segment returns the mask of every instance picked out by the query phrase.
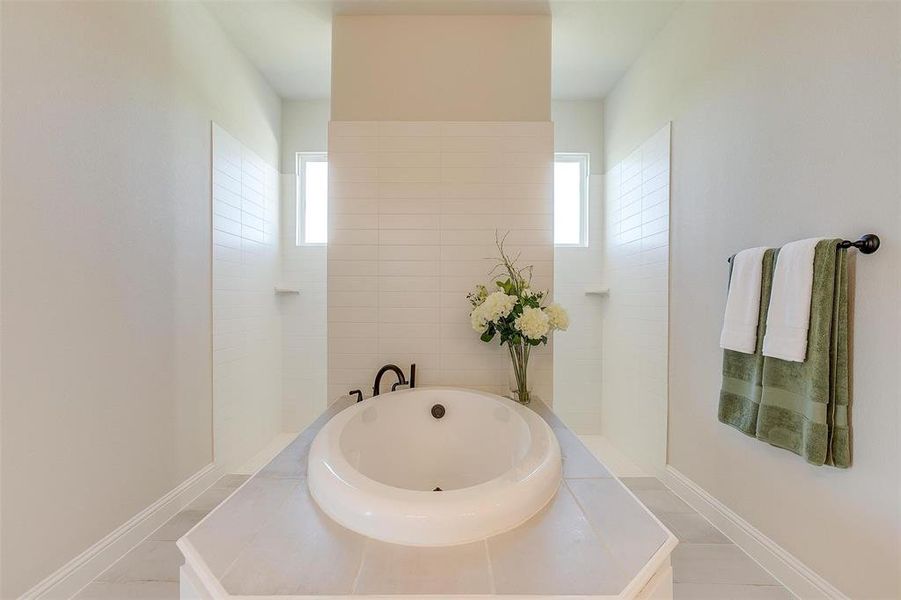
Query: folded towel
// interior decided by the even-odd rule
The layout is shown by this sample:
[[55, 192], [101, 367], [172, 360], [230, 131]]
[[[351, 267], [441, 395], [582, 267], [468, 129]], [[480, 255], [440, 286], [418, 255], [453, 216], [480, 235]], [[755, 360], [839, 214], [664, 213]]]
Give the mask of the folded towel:
[[821, 238], [810, 238], [786, 244], [779, 252], [776, 262], [769, 308], [766, 316], [767, 328], [763, 346], [763, 355], [789, 361], [803, 362], [806, 356], [813, 276], [813, 264], [815, 247]]
[[[755, 437], [805, 457], [808, 462], [818, 465], [828, 464], [847, 468], [852, 460], [849, 427], [850, 394], [848, 320], [848, 275], [845, 249], [836, 249], [841, 239], [819, 241], [815, 246], [808, 335], [805, 362], [788, 361], [766, 356], [763, 363], [762, 390]], [[776, 263], [776, 271], [782, 258], [781, 250]], [[770, 335], [771, 324], [767, 323], [766, 337]], [[774, 280], [772, 293], [775, 298], [776, 289]], [[771, 300], [769, 315], [773, 314]]]
[[756, 348], [757, 331], [760, 314], [760, 304], [762, 269], [762, 261], [766, 247], [758, 247], [740, 251], [733, 257], [729, 289], [727, 297], [724, 320], [719, 347], [739, 352], [753, 354]]
[[[770, 295], [776, 251], [771, 248], [763, 253], [761, 263], [761, 282], [758, 303], [758, 314], [762, 316], [758, 320], [755, 332], [755, 347], [751, 354], [725, 349], [723, 361], [723, 380], [720, 396], [718, 417], [721, 422], [732, 426], [750, 436], [755, 436], [762, 386], [762, 377], [764, 358], [761, 352], [762, 343], [766, 329], [766, 316]], [[733, 260], [733, 273], [735, 267]]]

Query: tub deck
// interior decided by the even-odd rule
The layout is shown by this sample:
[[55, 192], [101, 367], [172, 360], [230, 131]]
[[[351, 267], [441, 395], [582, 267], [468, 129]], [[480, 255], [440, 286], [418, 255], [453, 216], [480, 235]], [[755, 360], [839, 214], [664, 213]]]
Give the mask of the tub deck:
[[563, 456], [563, 482], [554, 499], [537, 515], [514, 530], [477, 542], [460, 546], [427, 548], [392, 545], [365, 537], [341, 527], [322, 512], [311, 497], [306, 484], [307, 452], [316, 433], [333, 415], [354, 402], [344, 398], [330, 407], [286, 448], [177, 543], [186, 559], [181, 574], [182, 597], [203, 599], [260, 596], [284, 598], [348, 598], [354, 596], [502, 596], [609, 598], [671, 598], [672, 578], [669, 557], [678, 540], [582, 445], [578, 438], [539, 401], [532, 407], [549, 423], [559, 440]]

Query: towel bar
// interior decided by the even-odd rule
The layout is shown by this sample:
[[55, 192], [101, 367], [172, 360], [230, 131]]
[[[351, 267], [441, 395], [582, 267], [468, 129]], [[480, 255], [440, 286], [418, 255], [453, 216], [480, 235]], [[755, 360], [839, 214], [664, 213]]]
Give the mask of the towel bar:
[[[876, 252], [880, 246], [880, 238], [875, 234], [865, 234], [856, 241], [844, 240], [840, 243], [838, 247], [843, 248], [848, 248], [853, 247], [858, 249], [863, 254], [872, 254]], [[729, 257], [726, 262], [731, 262], [733, 257]]]
[[849, 240], [845, 240], [839, 244], [839, 247], [846, 248], [855, 247], [863, 254], [872, 254], [876, 252], [880, 245], [880, 238], [875, 234], [866, 234], [853, 243]]

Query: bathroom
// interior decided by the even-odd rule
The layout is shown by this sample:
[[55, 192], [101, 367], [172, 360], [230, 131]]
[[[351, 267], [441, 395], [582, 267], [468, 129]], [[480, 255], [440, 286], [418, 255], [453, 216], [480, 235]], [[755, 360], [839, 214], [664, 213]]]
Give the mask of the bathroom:
[[[901, 2], [796, 1], [355, 0], [1, 1], [0, 18], [0, 598], [455, 597], [675, 598], [680, 599], [901, 598], [901, 115]], [[810, 365], [823, 357], [826, 372], [786, 371], [825, 389], [830, 401], [804, 405], [794, 448], [769, 427], [764, 409], [788, 404], [768, 364]], [[803, 358], [773, 357], [762, 328], [776, 329], [779, 304], [804, 307]], [[795, 250], [808, 253], [806, 276], [779, 277]], [[776, 289], [802, 283], [788, 298]]]

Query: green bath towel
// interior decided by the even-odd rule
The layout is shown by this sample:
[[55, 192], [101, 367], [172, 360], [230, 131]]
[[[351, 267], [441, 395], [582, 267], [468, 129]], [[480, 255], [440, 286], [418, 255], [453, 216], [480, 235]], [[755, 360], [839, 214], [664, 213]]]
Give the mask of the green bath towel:
[[762, 381], [764, 358], [762, 354], [762, 347], [766, 325], [766, 318], [770, 295], [776, 250], [768, 248], [763, 255], [762, 272], [762, 279], [756, 349], [753, 355], [730, 350], [724, 350], [723, 368], [723, 381], [720, 395], [718, 420], [732, 426], [750, 436], [755, 436], [762, 391]]
[[720, 396], [719, 419], [747, 434], [800, 455], [813, 465], [827, 464], [844, 468], [850, 466], [849, 400], [848, 278], [845, 249], [836, 249], [840, 240], [823, 240], [818, 243], [815, 250], [811, 311], [806, 360], [802, 363], [785, 361], [761, 355], [776, 251], [770, 250], [764, 255], [760, 316], [756, 353], [752, 355], [724, 350], [723, 383]]
[[848, 281], [845, 249], [835, 249], [840, 240], [821, 240], [815, 250], [810, 322], [806, 360], [802, 363], [765, 357], [763, 368], [763, 388], [756, 432], [758, 438], [802, 456], [811, 464], [820, 465], [827, 464], [843, 468], [850, 467], [848, 321]]

